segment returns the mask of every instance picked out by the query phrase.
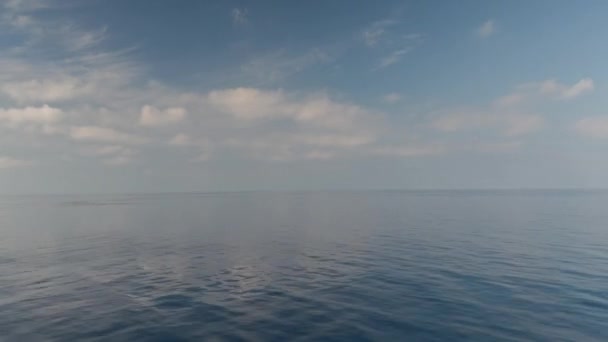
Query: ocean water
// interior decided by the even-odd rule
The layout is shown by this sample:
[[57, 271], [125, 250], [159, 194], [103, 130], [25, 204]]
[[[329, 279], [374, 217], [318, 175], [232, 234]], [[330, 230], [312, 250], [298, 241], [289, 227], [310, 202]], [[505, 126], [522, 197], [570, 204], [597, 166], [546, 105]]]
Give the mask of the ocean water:
[[405, 191], [124, 195], [116, 196], [58, 196], [2, 197], [0, 201], [0, 341], [255, 341], [604, 341], [608, 340], [608, 191], [549, 191]]

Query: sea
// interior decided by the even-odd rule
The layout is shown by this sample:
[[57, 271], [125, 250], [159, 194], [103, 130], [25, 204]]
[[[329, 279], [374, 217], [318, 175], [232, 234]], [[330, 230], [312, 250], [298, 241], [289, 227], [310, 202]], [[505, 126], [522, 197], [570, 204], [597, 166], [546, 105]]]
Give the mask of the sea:
[[608, 341], [608, 190], [453, 190], [449, 191], [367, 191], [183, 193], [106, 195], [0, 196], [0, 341], [479, 341]]

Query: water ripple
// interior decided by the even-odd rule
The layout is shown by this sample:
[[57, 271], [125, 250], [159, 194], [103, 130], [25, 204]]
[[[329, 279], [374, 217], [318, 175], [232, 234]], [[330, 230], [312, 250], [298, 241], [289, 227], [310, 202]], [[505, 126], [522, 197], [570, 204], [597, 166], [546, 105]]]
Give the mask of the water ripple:
[[521, 193], [372, 193], [298, 194], [188, 195], [86, 198], [34, 198], [37, 214], [32, 216], [25, 198], [2, 208], [3, 239], [0, 243], [0, 328], [2, 341], [286, 341], [506, 340], [597, 341], [608, 340], [608, 235], [603, 225], [608, 222], [607, 195]]

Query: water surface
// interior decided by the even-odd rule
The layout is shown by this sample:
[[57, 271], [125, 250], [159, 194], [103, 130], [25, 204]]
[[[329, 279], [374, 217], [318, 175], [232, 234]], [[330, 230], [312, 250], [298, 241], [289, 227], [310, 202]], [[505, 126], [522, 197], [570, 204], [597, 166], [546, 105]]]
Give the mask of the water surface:
[[186, 194], [78, 196], [13, 196], [0, 199], [0, 341], [298, 341], [497, 340], [608, 341], [608, 191], [378, 191], [372, 192]]

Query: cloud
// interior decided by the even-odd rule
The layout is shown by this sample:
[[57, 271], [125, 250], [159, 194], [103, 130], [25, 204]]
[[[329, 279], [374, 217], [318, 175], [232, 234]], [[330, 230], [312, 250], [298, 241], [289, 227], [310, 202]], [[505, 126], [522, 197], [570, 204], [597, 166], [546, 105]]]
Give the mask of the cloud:
[[402, 60], [404, 56], [413, 51], [415, 47], [423, 41], [423, 35], [416, 33], [409, 33], [411, 34], [400, 35], [385, 46], [390, 49], [390, 53], [381, 58], [374, 70], [382, 69], [396, 64]]
[[[43, 8], [61, 8], [67, 6], [65, 1], [22, 1], [5, 2], [5, 15], [0, 15], [0, 27], [8, 29], [8, 34], [17, 34], [23, 38], [12, 45], [4, 46], [0, 54], [0, 92], [20, 104], [35, 105], [74, 102], [98, 101], [111, 102], [117, 97], [125, 97], [121, 93], [134, 79], [139, 68], [125, 57], [130, 48], [113, 51], [104, 51], [103, 45], [108, 33], [105, 27], [92, 30], [84, 29], [66, 17], [50, 16], [36, 10]], [[15, 39], [8, 39], [9, 43]]]
[[52, 7], [53, 4], [48, 0], [5, 0], [5, 1], [3, 6], [8, 10], [14, 11], [16, 12], [37, 10]]
[[174, 124], [183, 120], [186, 116], [187, 110], [181, 107], [173, 107], [162, 110], [150, 105], [145, 105], [147, 106], [142, 107], [139, 121], [140, 125], [147, 126], [161, 126], [165, 125]]
[[4, 122], [13, 127], [25, 124], [47, 124], [56, 122], [60, 120], [63, 114], [61, 110], [57, 108], [50, 107], [47, 105], [39, 107], [11, 108], [8, 109], [0, 108], [0, 122]]
[[[411, 129], [402, 126], [400, 119], [390, 118], [343, 95], [322, 91], [295, 91], [275, 85], [293, 76], [334, 60], [331, 48], [316, 48], [298, 51], [283, 49], [261, 54], [234, 68], [240, 79], [233, 81], [240, 86], [214, 87], [207, 91], [187, 90], [150, 79], [144, 66], [127, 49], [112, 51], [105, 48], [109, 29], [85, 30], [76, 25], [29, 12], [11, 16], [11, 27], [28, 40], [9, 52], [0, 52], [0, 96], [6, 109], [0, 109], [0, 123], [12, 128], [6, 131], [12, 135], [28, 132], [28, 138], [69, 146], [80, 156], [111, 165], [121, 165], [146, 156], [146, 148], [160, 147], [162, 153], [173, 153], [192, 161], [206, 161], [215, 155], [227, 158], [253, 158], [268, 161], [325, 160], [379, 156], [398, 158], [439, 155], [454, 151], [498, 151], [514, 148], [515, 143], [479, 143], [479, 147], [455, 147], [449, 143], [461, 141], [463, 137], [444, 133], [477, 129], [506, 136], [521, 136], [541, 128], [544, 119], [526, 105], [534, 99], [573, 99], [593, 90], [593, 80], [584, 79], [572, 85], [546, 81], [515, 88], [513, 92], [492, 103], [467, 109], [443, 109]], [[364, 46], [378, 69], [397, 64], [424, 38], [420, 33], [402, 33], [398, 22], [389, 20], [373, 24], [349, 44]], [[247, 10], [235, 9], [233, 19], [238, 26], [247, 23]], [[426, 136], [429, 141], [402, 143], [403, 133]], [[384, 102], [396, 104], [402, 99], [399, 93], [388, 93], [383, 98]]]
[[253, 88], [232, 88], [234, 89], [219, 90], [213, 91], [208, 94], [208, 102], [221, 110], [234, 116], [239, 119], [250, 120], [283, 116], [288, 109], [286, 104], [285, 97], [282, 91], [264, 91]]
[[3, 156], [0, 156], [0, 169], [5, 169], [21, 167], [32, 165], [32, 162], [30, 161]]
[[381, 20], [373, 23], [363, 30], [361, 37], [366, 45], [370, 47], [377, 45], [382, 38], [387, 32], [388, 27], [395, 25], [397, 22], [393, 20]]
[[385, 57], [381, 59], [376, 69], [382, 69], [397, 63], [408, 53], [413, 49], [410, 47], [406, 47], [408, 48], [399, 49], [390, 53], [390, 54]]
[[594, 89], [594, 81], [589, 78], [584, 78], [572, 85], [563, 84], [553, 80], [546, 80], [541, 82], [527, 83], [517, 86], [514, 92], [498, 98], [490, 106], [483, 106], [466, 109], [448, 110], [441, 114], [432, 122], [432, 126], [440, 131], [449, 132], [489, 128], [501, 131], [503, 135], [512, 136], [524, 135], [539, 130], [544, 125], [544, 119], [541, 115], [532, 113], [532, 108], [536, 108], [552, 100], [571, 100]]
[[36, 15], [35, 11], [40, 9], [59, 8], [59, 5], [50, 1], [19, 1], [20, 5], [7, 7], [5, 16], [0, 17], [0, 24], [4, 24], [9, 26], [14, 30], [26, 36], [24, 47], [43, 46], [46, 48], [55, 48], [59, 47], [71, 52], [76, 52], [98, 46], [107, 36], [107, 28], [103, 27], [96, 30], [84, 30], [80, 28], [72, 22], [65, 20], [54, 20], [47, 16]]
[[493, 104], [498, 107], [512, 107], [525, 105], [531, 102], [536, 102], [550, 100], [572, 100], [586, 93], [591, 93], [594, 89], [594, 81], [590, 78], [584, 78], [572, 85], [563, 84], [555, 80], [546, 80], [539, 82], [526, 83], [515, 87], [515, 91], [499, 98]]
[[585, 93], [590, 92], [594, 90], [594, 81], [590, 78], [584, 78], [579, 81], [572, 86], [568, 86], [560, 83], [554, 80], [548, 80], [543, 82], [539, 85], [540, 93], [548, 95], [556, 96], [561, 99], [572, 99], [577, 97]]
[[131, 134], [122, 132], [108, 128], [96, 126], [76, 126], [70, 128], [68, 133], [70, 138], [77, 141], [83, 141], [98, 142], [111, 143], [140, 144], [146, 141], [145, 139]]
[[401, 95], [397, 93], [390, 93], [383, 96], [383, 101], [387, 103], [393, 104], [400, 101], [401, 99]]
[[133, 98], [133, 94], [143, 90], [125, 90], [135, 79], [135, 69], [122, 60], [122, 56], [118, 54], [105, 54], [85, 55], [70, 63], [57, 65], [53, 62], [33, 63], [25, 59], [3, 58], [0, 54], [0, 92], [20, 104], [52, 104], [59, 103], [90, 102], [106, 103], [110, 101]]
[[362, 30], [361, 38], [365, 45], [369, 48], [377, 51], [383, 55], [372, 70], [376, 70], [388, 67], [401, 61], [405, 55], [412, 51], [417, 45], [423, 41], [423, 35], [419, 33], [403, 33], [399, 28], [400, 22], [392, 19], [387, 19], [378, 21], [372, 23]]
[[212, 91], [208, 96], [209, 103], [221, 111], [241, 120], [288, 120], [296, 123], [331, 129], [352, 129], [356, 122], [370, 115], [365, 109], [355, 105], [337, 102], [322, 94], [299, 99], [294, 96], [289, 96], [282, 91], [270, 91], [253, 88], [235, 88], [226, 90]]
[[579, 132], [578, 133], [586, 137], [600, 139], [608, 139], [608, 116], [597, 116], [595, 117], [590, 117], [579, 120], [575, 125], [575, 129]]
[[[296, 93], [289, 93], [282, 90], [271, 90], [255, 88], [231, 88], [209, 92], [199, 108], [208, 114], [204, 116], [192, 116], [192, 125], [199, 123], [209, 130], [203, 131], [194, 128], [188, 132], [182, 132], [170, 139], [169, 144], [175, 146], [194, 147], [205, 150], [226, 148], [244, 153], [250, 158], [278, 161], [284, 161], [311, 158], [313, 150], [318, 154], [337, 156], [341, 154], [338, 150], [344, 151], [373, 143], [376, 138], [375, 115], [363, 108], [347, 102], [337, 101], [322, 93], [308, 95]], [[209, 126], [210, 121], [223, 127], [221, 136]]]
[[234, 8], [231, 12], [231, 16], [233, 24], [238, 25], [243, 25], [247, 23], [248, 21], [248, 10], [243, 8]]
[[71, 98], [81, 93], [83, 88], [79, 87], [77, 78], [66, 77], [62, 79], [37, 79], [17, 82], [5, 83], [0, 85], [0, 91], [19, 102], [36, 102], [40, 101], [47, 102], [53, 102]]
[[477, 27], [476, 33], [479, 37], [484, 38], [485, 38], [489, 37], [495, 33], [496, 29], [494, 20], [488, 20], [482, 24], [478, 29]]

